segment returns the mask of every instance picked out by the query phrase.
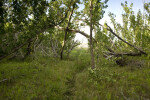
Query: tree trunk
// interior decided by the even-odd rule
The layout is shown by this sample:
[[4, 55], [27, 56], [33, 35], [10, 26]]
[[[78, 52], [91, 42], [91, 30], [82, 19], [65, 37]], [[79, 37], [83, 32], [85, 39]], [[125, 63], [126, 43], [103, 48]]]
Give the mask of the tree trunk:
[[93, 18], [92, 20], [93, 14], [93, 3], [92, 5], [93, 0], [91, 0], [90, 3], [90, 47], [91, 61], [91, 68], [94, 69], [95, 67], [94, 55], [93, 48], [93, 43], [92, 39], [94, 38], [92, 38], [93, 24]]

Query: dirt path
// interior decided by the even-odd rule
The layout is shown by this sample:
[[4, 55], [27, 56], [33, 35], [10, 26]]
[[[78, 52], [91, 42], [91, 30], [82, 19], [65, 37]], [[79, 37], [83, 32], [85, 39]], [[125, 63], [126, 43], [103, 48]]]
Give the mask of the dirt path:
[[[76, 70], [73, 74], [72, 72], [72, 77], [67, 79], [67, 80], [65, 84], [67, 85], [67, 89], [65, 93], [64, 92], [65, 100], [73, 100], [74, 93], [76, 89], [75, 88], [76, 81], [76, 77], [78, 74], [83, 72], [83, 71], [86, 67], [84, 69], [78, 70]], [[76, 65], [76, 64], [75, 63], [75, 65]]]

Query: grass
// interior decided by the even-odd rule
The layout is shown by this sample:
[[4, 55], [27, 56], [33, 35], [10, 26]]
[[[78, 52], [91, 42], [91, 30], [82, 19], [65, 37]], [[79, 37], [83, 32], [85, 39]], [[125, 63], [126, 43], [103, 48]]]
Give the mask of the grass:
[[[149, 100], [150, 98], [150, 68], [149, 63], [150, 60], [146, 59], [145, 59], [145, 63], [143, 67], [142, 65], [142, 68], [138, 68], [137, 66], [128, 66], [120, 67], [110, 61], [108, 62], [103, 62], [103, 64], [99, 64], [104, 66], [97, 66], [97, 68], [93, 70], [89, 68], [89, 69], [84, 70], [83, 72], [78, 74], [76, 80], [76, 84], [75, 99], [73, 100]], [[133, 58], [136, 59], [144, 59], [144, 58]]]
[[73, 73], [73, 69], [74, 63], [70, 61], [62, 61], [51, 59], [43, 58], [39, 60], [31, 62], [12, 62], [1, 64], [0, 72], [1, 72], [0, 76], [0, 80], [4, 79], [8, 79], [8, 81], [1, 83], [0, 88], [0, 98], [3, 99], [16, 99], [14, 100], [22, 99], [26, 100], [35, 99], [42, 99], [59, 100], [63, 99], [64, 95], [62, 94], [66, 91], [66, 87], [67, 88], [65, 83], [68, 77], [69, 78], [70, 78], [72, 73]]
[[61, 60], [55, 58], [41, 57], [34, 60], [20, 61], [4, 61], [0, 63], [0, 80], [8, 79], [0, 83], [0, 100], [9, 100], [7, 99], [14, 100], [122, 100], [126, 99], [135, 100], [141, 100], [150, 99], [150, 66], [149, 59], [141, 58], [134, 58], [137, 59], [144, 59], [146, 63], [140, 69], [135, 66], [129, 65], [124, 67], [120, 67], [116, 65], [113, 61], [109, 61], [102, 59], [94, 70], [90, 69], [90, 56], [87, 50], [76, 49], [72, 53], [69, 59]]

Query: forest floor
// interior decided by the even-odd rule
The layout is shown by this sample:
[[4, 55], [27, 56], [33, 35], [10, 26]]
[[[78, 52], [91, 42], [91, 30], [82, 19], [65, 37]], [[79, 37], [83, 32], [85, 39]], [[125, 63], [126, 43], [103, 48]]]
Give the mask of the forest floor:
[[88, 50], [81, 50], [77, 49], [71, 52], [70, 59], [60, 60], [56, 58], [42, 57], [38, 57], [34, 60], [18, 61], [17, 60], [0, 62], [0, 100], [9, 100], [7, 99], [14, 100], [53, 100], [150, 100], [150, 60], [143, 58], [141, 59], [145, 59], [145, 64], [139, 67], [130, 65], [122, 67], [119, 66], [112, 61], [101, 60], [102, 63], [99, 63], [94, 70], [90, 69], [90, 56]]

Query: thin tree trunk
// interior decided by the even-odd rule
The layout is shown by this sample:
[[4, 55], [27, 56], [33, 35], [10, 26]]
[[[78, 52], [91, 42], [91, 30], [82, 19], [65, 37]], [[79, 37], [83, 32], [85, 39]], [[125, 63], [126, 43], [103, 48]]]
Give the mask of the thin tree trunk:
[[30, 56], [31, 52], [31, 44], [32, 42], [30, 38], [28, 41], [28, 45], [26, 54], [24, 58], [24, 59], [29, 56]]
[[92, 5], [93, 0], [91, 0], [90, 3], [90, 46], [91, 60], [91, 66], [93, 70], [95, 67], [94, 55], [93, 48], [93, 43], [92, 38], [93, 40], [92, 36], [93, 26], [93, 19], [92, 21], [93, 13], [93, 3]]
[[72, 10], [69, 16], [69, 18], [66, 29], [65, 30], [65, 34], [63, 43], [61, 53], [60, 55], [62, 61], [63, 58], [63, 54], [66, 42], [67, 38], [67, 32], [71, 19], [74, 9], [74, 5], [72, 9]]

